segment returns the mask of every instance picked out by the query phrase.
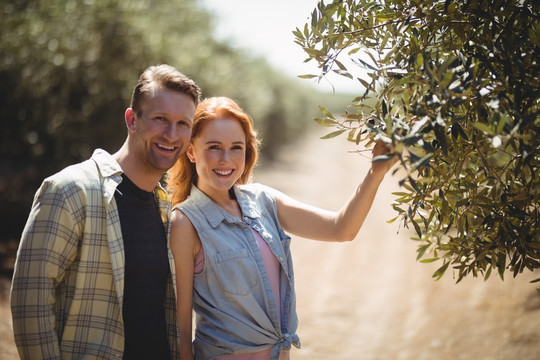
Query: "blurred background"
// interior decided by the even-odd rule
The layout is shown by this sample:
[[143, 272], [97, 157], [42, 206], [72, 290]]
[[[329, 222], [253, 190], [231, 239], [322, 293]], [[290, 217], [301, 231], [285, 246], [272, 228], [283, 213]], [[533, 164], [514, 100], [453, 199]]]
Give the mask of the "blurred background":
[[68, 165], [88, 158], [97, 146], [113, 153], [120, 147], [126, 135], [123, 113], [129, 104], [132, 90], [141, 72], [152, 64], [169, 63], [196, 81], [203, 90], [203, 96], [225, 95], [237, 100], [252, 117], [264, 141], [262, 151], [264, 160], [271, 161], [280, 147], [300, 137], [309, 126], [315, 126], [311, 118], [319, 114], [317, 105], [323, 103], [340, 111], [350, 102], [352, 95], [333, 92], [328, 83], [319, 85], [295, 77], [302, 72], [302, 49], [293, 43], [292, 29], [303, 25], [316, 4], [316, 0], [266, 2], [198, 0], [129, 0], [62, 0], [48, 1], [26, 0], [3, 0], [0, 5], [1, 26], [0, 45], [0, 217], [3, 226], [0, 235], [0, 272], [10, 278], [13, 265], [13, 257], [35, 192], [43, 179]]

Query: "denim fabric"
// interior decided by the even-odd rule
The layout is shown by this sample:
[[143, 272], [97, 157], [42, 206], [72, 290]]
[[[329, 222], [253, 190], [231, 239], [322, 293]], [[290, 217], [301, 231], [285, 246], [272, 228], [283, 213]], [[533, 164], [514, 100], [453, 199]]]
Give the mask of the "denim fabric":
[[[291, 238], [285, 234], [278, 221], [275, 201], [268, 189], [259, 183], [234, 187], [234, 191], [243, 215], [242, 220], [232, 216], [216, 204], [197, 188], [193, 185], [190, 197], [178, 207], [190, 220], [198, 232], [205, 254], [205, 262], [203, 272], [194, 276], [194, 309], [196, 313], [196, 328], [194, 344], [195, 359], [211, 359], [217, 356], [255, 352], [271, 347], [271, 359], [278, 359], [281, 351], [294, 345], [300, 348], [300, 343], [296, 331], [298, 322], [296, 312], [296, 298], [294, 288], [294, 278], [290, 247]], [[282, 319], [281, 324], [278, 309], [259, 249], [251, 229], [256, 230], [267, 243], [281, 265], [280, 283]]]

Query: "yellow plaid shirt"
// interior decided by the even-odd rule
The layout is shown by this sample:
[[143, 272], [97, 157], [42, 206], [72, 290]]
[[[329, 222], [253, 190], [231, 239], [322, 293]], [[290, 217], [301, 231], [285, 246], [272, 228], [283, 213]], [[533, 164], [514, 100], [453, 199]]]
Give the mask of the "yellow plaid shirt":
[[[124, 251], [120, 221], [114, 195], [117, 186], [121, 181], [121, 169], [117, 162], [105, 151], [97, 149], [90, 160], [69, 167], [45, 180], [35, 196], [34, 202], [20, 242], [11, 289], [11, 305], [15, 339], [21, 359], [108, 359], [122, 358], [124, 345], [124, 329], [122, 315], [124, 280]], [[175, 297], [173, 256], [168, 246], [171, 275], [168, 283], [165, 303], [167, 327], [171, 351], [171, 358], [178, 359], [178, 334]], [[170, 234], [170, 200], [164, 189], [159, 186], [154, 190], [166, 231]]]

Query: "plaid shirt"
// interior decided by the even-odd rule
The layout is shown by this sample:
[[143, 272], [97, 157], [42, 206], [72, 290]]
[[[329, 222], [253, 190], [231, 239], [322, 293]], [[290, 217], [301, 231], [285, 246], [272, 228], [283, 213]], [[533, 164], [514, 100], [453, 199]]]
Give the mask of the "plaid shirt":
[[[21, 359], [107, 359], [122, 358], [124, 346], [124, 330], [122, 312], [124, 281], [124, 250], [118, 209], [114, 197], [115, 189], [121, 181], [122, 170], [115, 160], [105, 151], [97, 149], [90, 160], [69, 167], [45, 180], [36, 194], [32, 208], [20, 242], [11, 290], [11, 305], [15, 338]], [[178, 336], [174, 280], [174, 269], [172, 253], [168, 246], [171, 275], [168, 283], [165, 303], [167, 327], [172, 358], [178, 358]], [[170, 233], [170, 200], [164, 189], [158, 186], [154, 191], [166, 230]]]

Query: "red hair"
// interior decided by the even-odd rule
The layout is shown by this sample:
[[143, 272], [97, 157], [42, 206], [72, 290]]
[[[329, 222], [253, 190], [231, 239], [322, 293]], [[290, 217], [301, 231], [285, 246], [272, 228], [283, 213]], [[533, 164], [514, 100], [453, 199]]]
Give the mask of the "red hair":
[[[212, 97], [206, 99], [199, 104], [196, 109], [193, 121], [192, 135], [190, 143], [192, 144], [207, 123], [213, 120], [226, 117], [238, 120], [244, 131], [246, 139], [245, 169], [236, 184], [246, 184], [251, 180], [252, 172], [258, 158], [258, 148], [259, 142], [251, 119], [247, 113], [245, 113], [235, 101], [226, 97]], [[167, 187], [172, 196], [172, 200], [173, 206], [178, 204], [185, 200], [190, 194], [192, 184], [196, 184], [197, 176], [195, 164], [191, 162], [185, 152], [168, 172], [167, 181]]]

